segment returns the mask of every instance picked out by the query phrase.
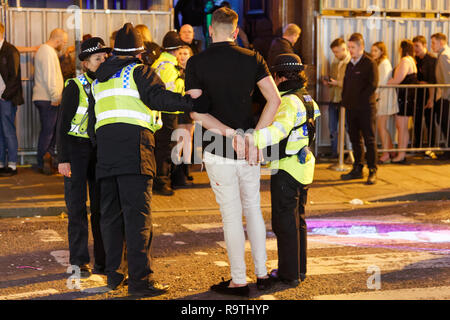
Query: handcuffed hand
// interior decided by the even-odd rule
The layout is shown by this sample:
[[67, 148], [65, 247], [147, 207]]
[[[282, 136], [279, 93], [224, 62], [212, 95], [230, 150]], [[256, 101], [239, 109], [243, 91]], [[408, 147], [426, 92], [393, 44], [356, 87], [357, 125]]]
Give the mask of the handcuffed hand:
[[249, 133], [245, 134], [245, 148], [246, 152], [245, 157], [247, 161], [250, 165], [257, 165], [261, 162], [263, 161], [263, 155], [262, 150], [258, 149], [254, 141], [253, 134]]

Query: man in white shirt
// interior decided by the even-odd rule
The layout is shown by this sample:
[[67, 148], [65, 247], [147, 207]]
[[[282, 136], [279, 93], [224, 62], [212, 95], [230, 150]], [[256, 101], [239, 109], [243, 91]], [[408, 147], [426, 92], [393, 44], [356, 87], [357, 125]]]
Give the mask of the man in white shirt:
[[[450, 48], [448, 45], [448, 39], [446, 35], [442, 33], [437, 33], [432, 35], [431, 40], [431, 48], [438, 56], [436, 66], [436, 84], [450, 84]], [[449, 123], [450, 95], [450, 89], [438, 89], [435, 98], [434, 113], [444, 139], [443, 141], [439, 135], [436, 140], [438, 144], [447, 142], [448, 147], [449, 131]], [[446, 151], [442, 158], [446, 160], [450, 159], [450, 152]]]
[[57, 117], [62, 93], [64, 86], [64, 81], [57, 52], [61, 51], [67, 43], [68, 39], [67, 33], [61, 29], [54, 29], [51, 33], [48, 41], [40, 47], [35, 56], [35, 67], [33, 97], [33, 102], [39, 111], [41, 127], [38, 143], [37, 164], [38, 170], [48, 175], [52, 174], [52, 169], [51, 160], [55, 153], [55, 137]]

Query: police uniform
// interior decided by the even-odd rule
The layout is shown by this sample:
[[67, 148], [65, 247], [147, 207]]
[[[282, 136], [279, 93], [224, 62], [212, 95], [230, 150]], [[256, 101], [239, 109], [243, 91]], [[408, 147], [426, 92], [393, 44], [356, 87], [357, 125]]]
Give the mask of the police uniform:
[[[71, 177], [64, 176], [65, 199], [68, 212], [68, 231], [70, 259], [70, 264], [79, 266], [81, 275], [87, 276], [91, 273], [88, 265], [90, 261], [88, 247], [88, 226], [86, 202], [87, 198], [87, 184], [89, 188], [89, 194], [91, 217], [91, 225], [94, 242], [95, 273], [103, 273], [105, 266], [105, 254], [100, 229], [100, 201], [99, 187], [95, 179], [96, 151], [87, 132], [88, 124], [88, 102], [91, 97], [90, 86], [95, 76], [94, 72], [89, 71], [79, 76], [66, 81], [62, 97], [58, 129], [58, 159], [60, 164], [70, 163]], [[104, 52], [109, 53], [111, 49], [105, 47], [102, 39], [96, 37], [85, 41], [81, 46], [80, 60], [84, 60], [92, 54]]]
[[[171, 113], [162, 112], [162, 119], [165, 126], [155, 134], [155, 154], [157, 166], [157, 176], [155, 180], [154, 190], [163, 195], [173, 195], [173, 191], [171, 188], [171, 173], [172, 165], [171, 152], [177, 142], [172, 140], [172, 133], [177, 128], [178, 122], [178, 114], [181, 112]], [[184, 81], [181, 77], [181, 74], [176, 56], [168, 52], [179, 49], [184, 44], [177, 33], [173, 31], [169, 31], [165, 36], [163, 40], [163, 48], [167, 51], [162, 52], [159, 58], [153, 63], [152, 67], [164, 83], [167, 90], [179, 93], [184, 94]]]
[[[131, 24], [127, 23], [117, 33], [113, 55], [100, 66], [96, 73], [98, 79], [91, 84], [96, 106], [90, 105], [90, 112], [95, 111], [95, 132], [97, 147], [97, 177], [101, 185], [101, 227], [106, 253], [106, 268], [108, 287], [115, 289], [124, 284], [128, 270], [128, 293], [140, 295], [151, 295], [164, 293], [168, 288], [158, 283], [152, 278], [151, 255], [152, 232], [151, 207], [152, 185], [156, 167], [154, 156], [154, 134], [162, 125], [160, 111], [174, 112], [178, 110], [191, 110], [196, 100], [166, 90], [162, 82], [151, 67], [143, 65], [135, 56], [143, 51], [142, 39]], [[125, 241], [127, 253], [127, 271], [122, 262]]]
[[[273, 160], [269, 165], [273, 172], [271, 180], [272, 228], [277, 237], [278, 253], [278, 269], [275, 276], [281, 280], [296, 283], [303, 278], [306, 273], [307, 230], [305, 218], [305, 209], [308, 187], [313, 182], [315, 159], [309, 147], [312, 142], [314, 134], [314, 121], [320, 114], [318, 106], [307, 92], [302, 81], [294, 80], [288, 80], [278, 85], [282, 99], [280, 107], [271, 126], [254, 132], [255, 145], [260, 149], [271, 146], [270, 156]], [[274, 71], [291, 70], [299, 71], [303, 69], [299, 58], [293, 54], [282, 54], [276, 60]]]

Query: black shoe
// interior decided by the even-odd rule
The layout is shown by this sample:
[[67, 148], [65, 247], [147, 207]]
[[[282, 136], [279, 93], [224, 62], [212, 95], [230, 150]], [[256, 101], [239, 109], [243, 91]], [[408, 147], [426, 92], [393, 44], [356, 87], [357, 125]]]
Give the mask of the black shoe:
[[354, 166], [352, 170], [349, 173], [341, 175], [341, 179], [347, 181], [347, 180], [362, 179], [363, 177], [363, 167], [361, 166]]
[[0, 171], [0, 176], [3, 177], [8, 177], [12, 176], [17, 175], [17, 168], [15, 169], [9, 168], [11, 167], [7, 167], [5, 168], [1, 168]]
[[258, 291], [259, 290], [265, 290], [270, 289], [273, 285], [275, 281], [275, 280], [269, 273], [268, 278], [263, 279], [261, 278], [257, 278], [257, 283], [256, 283]]
[[148, 296], [146, 297], [162, 295], [168, 291], [169, 287], [168, 285], [163, 285], [155, 281], [152, 281], [152, 282], [148, 284], [148, 287], [141, 289], [135, 289], [129, 288], [128, 290], [128, 294], [134, 296]]
[[175, 189], [188, 188], [193, 186], [193, 183], [185, 180], [186, 181], [180, 182], [175, 182], [171, 184], [172, 189]]
[[120, 277], [114, 277], [114, 279], [108, 276], [107, 279], [107, 287], [112, 290], [117, 290], [127, 285], [128, 285], [128, 279], [127, 277], [122, 275], [121, 279], [117, 279]]
[[157, 194], [165, 196], [170, 196], [174, 195], [174, 191], [171, 187], [164, 185], [164, 186], [157, 188], [154, 189], [154, 192]]
[[100, 265], [94, 265], [94, 267], [92, 271], [93, 274], [106, 275], [105, 271], [105, 267]]
[[373, 185], [376, 183], [377, 177], [377, 173], [376, 175], [377, 170], [375, 169], [369, 169], [369, 174], [366, 184], [369, 185]]
[[249, 287], [248, 285], [241, 287], [229, 287], [231, 280], [225, 281], [224, 282], [224, 278], [222, 278], [223, 281], [218, 284], [214, 285], [213, 284], [210, 288], [211, 290], [221, 294], [235, 295], [240, 296], [249, 297], [250, 291]]
[[[77, 265], [77, 266], [79, 269], [80, 274], [80, 278], [89, 278], [91, 275], [91, 270], [88, 264], [84, 264], [80, 265]], [[77, 270], [72, 269], [72, 274], [75, 274]]]
[[297, 287], [301, 282], [305, 280], [306, 276], [306, 275], [301, 273], [299, 279], [287, 279], [282, 277], [278, 275], [278, 269], [275, 269], [270, 272], [270, 273], [273, 282], [280, 282], [288, 286], [293, 287]]

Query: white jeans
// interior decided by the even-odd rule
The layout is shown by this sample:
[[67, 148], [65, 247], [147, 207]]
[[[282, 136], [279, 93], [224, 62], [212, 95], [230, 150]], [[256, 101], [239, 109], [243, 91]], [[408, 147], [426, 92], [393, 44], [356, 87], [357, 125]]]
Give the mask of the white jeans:
[[248, 238], [250, 242], [253, 260], [255, 267], [255, 273], [257, 277], [263, 277], [267, 275], [266, 262], [267, 258], [266, 249], [266, 232], [265, 225], [260, 206], [260, 166], [251, 166], [244, 160], [231, 160], [205, 152], [204, 157], [204, 162], [211, 186], [215, 194], [216, 200], [219, 205], [223, 223], [224, 236], [230, 264], [232, 281], [237, 284], [246, 284], [245, 243], [245, 237], [242, 217], [242, 213], [244, 213], [246, 220]]

